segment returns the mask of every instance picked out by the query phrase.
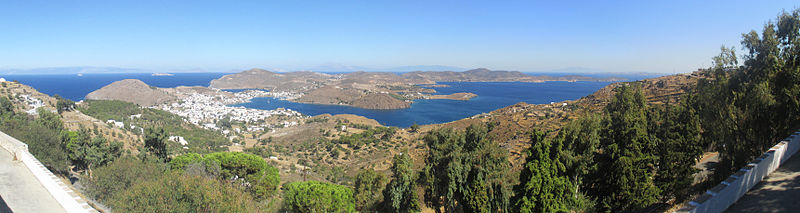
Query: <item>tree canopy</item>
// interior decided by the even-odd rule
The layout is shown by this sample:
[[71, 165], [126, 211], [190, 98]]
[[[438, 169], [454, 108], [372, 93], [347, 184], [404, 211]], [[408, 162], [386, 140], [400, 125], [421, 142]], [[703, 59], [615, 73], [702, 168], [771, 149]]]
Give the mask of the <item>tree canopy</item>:
[[344, 186], [328, 183], [316, 181], [306, 181], [304, 182], [292, 182], [285, 185], [284, 201], [288, 208], [295, 212], [355, 212], [355, 201], [353, 197], [353, 190]]
[[409, 155], [401, 153], [393, 157], [393, 164], [391, 169], [392, 173], [392, 179], [384, 190], [384, 205], [387, 212], [419, 212], [420, 208], [415, 187], [416, 173], [413, 169], [413, 161]]

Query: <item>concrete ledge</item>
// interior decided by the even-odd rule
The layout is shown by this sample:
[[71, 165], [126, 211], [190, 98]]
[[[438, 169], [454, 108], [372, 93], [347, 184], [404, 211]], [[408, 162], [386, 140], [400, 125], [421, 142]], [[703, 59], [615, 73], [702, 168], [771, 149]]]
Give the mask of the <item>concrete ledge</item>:
[[25, 166], [34, 176], [38, 181], [50, 194], [66, 211], [71, 213], [86, 212], [98, 212], [89, 206], [85, 200], [78, 196], [74, 196], [71, 194], [76, 194], [42, 164], [32, 154], [28, 152], [28, 145], [4, 133], [0, 132], [0, 146], [5, 149], [11, 152], [17, 160], [22, 162]]
[[28, 152], [28, 148], [27, 144], [23, 143], [8, 135], [2, 132], [0, 132], [0, 147], [1, 147], [9, 151], [15, 158], [15, 159], [19, 160], [21, 156], [18, 154], [24, 152]]
[[723, 212], [768, 175], [776, 170], [796, 153], [800, 150], [800, 132], [795, 132], [794, 134], [778, 143], [765, 153], [754, 160], [722, 182], [694, 200], [690, 202], [676, 212]]

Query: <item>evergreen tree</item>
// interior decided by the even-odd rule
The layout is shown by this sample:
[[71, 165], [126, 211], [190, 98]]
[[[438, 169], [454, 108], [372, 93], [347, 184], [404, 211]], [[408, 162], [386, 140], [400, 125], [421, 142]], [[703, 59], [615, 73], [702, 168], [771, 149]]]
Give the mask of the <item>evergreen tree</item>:
[[659, 157], [658, 166], [658, 171], [655, 178], [655, 183], [658, 188], [662, 190], [662, 200], [669, 200], [673, 198], [681, 199], [687, 197], [688, 190], [692, 186], [694, 179], [693, 174], [698, 171], [694, 167], [696, 158], [702, 155], [702, 148], [700, 142], [700, 126], [697, 114], [691, 107], [695, 101], [695, 97], [690, 95], [685, 97], [680, 105], [675, 106], [668, 104], [658, 110], [663, 110], [662, 116], [653, 119], [652, 124], [659, 124], [654, 128], [654, 136], [658, 142], [658, 153]]
[[168, 137], [166, 131], [162, 128], [148, 128], [145, 132], [145, 139], [144, 137], [145, 146], [145, 150], [159, 158], [163, 162], [169, 162], [169, 153], [167, 147], [166, 141]]
[[472, 212], [508, 212], [509, 200], [511, 194], [507, 180], [506, 174], [509, 168], [506, 150], [490, 140], [487, 127], [483, 125], [471, 125], [463, 132], [458, 132], [451, 129], [438, 129], [426, 135], [424, 139], [430, 148], [423, 173], [421, 182], [425, 185], [425, 201], [426, 205], [438, 211], [451, 212], [461, 211]]
[[570, 177], [571, 181], [574, 185], [573, 193], [577, 194], [580, 193], [580, 189], [584, 184], [584, 177], [596, 170], [595, 156], [599, 148], [601, 137], [601, 132], [603, 132], [603, 121], [601, 116], [590, 114], [569, 123], [560, 130], [555, 140], [563, 143], [564, 149], [560, 151], [562, 160], [566, 167], [566, 175]]
[[413, 170], [413, 162], [409, 155], [402, 153], [394, 156], [392, 170], [392, 179], [391, 181], [384, 190], [384, 202], [385, 207], [388, 212], [420, 212], [420, 207], [415, 188], [416, 174]]
[[596, 156], [598, 168], [593, 178], [591, 194], [599, 200], [602, 209], [609, 211], [634, 210], [644, 208], [656, 202], [661, 191], [654, 184], [655, 165], [657, 157], [654, 153], [656, 149], [647, 131], [647, 104], [639, 85], [626, 85], [617, 89], [614, 97], [606, 108], [609, 118], [607, 123], [608, 127], [601, 141], [602, 152]]
[[92, 178], [92, 169], [96, 167], [102, 166], [112, 161], [120, 156], [122, 152], [122, 144], [118, 142], [108, 142], [105, 138], [98, 136], [91, 138], [87, 129], [82, 128], [77, 132], [69, 132], [66, 147], [69, 160], [79, 169], [84, 169]]
[[12, 103], [8, 98], [4, 97], [0, 97], [0, 115], [14, 114], [14, 107]]
[[307, 181], [303, 182], [294, 182], [286, 184], [284, 197], [285, 203], [293, 212], [323, 212], [340, 213], [355, 212], [355, 208], [352, 189], [347, 187], [330, 183], [315, 181]]
[[564, 212], [569, 211], [567, 207], [570, 203], [574, 203], [573, 191], [574, 187], [566, 174], [566, 166], [561, 162], [559, 162], [560, 157], [559, 153], [564, 148], [559, 140], [550, 140], [545, 138], [546, 133], [536, 130], [531, 135], [531, 147], [526, 151], [527, 155], [526, 162], [520, 175], [520, 183], [515, 189], [514, 206], [517, 211], [525, 213], [538, 212]]
[[57, 111], [59, 114], [65, 111], [72, 111], [75, 107], [75, 102], [71, 100], [67, 99], [64, 98], [56, 94], [54, 97], [57, 101], [56, 106]]
[[466, 165], [468, 169], [465, 185], [466, 190], [459, 201], [464, 203], [464, 212], [508, 212], [511, 194], [511, 190], [506, 177], [510, 166], [507, 157], [507, 151], [491, 140], [488, 135], [488, 128], [484, 125], [470, 125], [465, 132], [465, 146], [464, 150], [469, 154], [466, 160]]
[[376, 210], [377, 204], [382, 200], [381, 192], [384, 187], [384, 176], [372, 169], [362, 169], [356, 176], [354, 187], [354, 196], [357, 210], [362, 211]]
[[720, 152], [720, 162], [715, 170], [715, 180], [722, 180], [776, 143], [800, 125], [797, 118], [800, 114], [800, 68], [798, 68], [800, 51], [800, 31], [798, 31], [800, 20], [800, 10], [785, 12], [778, 16], [777, 22], [767, 22], [760, 34], [754, 30], [743, 35], [741, 43], [746, 51], [743, 64], [739, 64], [735, 52], [723, 46], [721, 55], [714, 57], [714, 66], [707, 71], [710, 79], [701, 81], [698, 85], [699, 96], [698, 103], [695, 107], [702, 117], [703, 143], [711, 145]]

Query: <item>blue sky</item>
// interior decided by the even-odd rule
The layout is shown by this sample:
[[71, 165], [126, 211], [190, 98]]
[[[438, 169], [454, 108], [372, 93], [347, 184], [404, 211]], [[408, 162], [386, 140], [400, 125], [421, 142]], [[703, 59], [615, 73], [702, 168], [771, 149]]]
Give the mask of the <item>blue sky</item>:
[[577, 67], [614, 72], [686, 72], [709, 66], [711, 57], [717, 54], [721, 45], [739, 45], [740, 35], [753, 29], [760, 30], [766, 22], [775, 18], [783, 9], [791, 10], [800, 5], [795, 1], [728, 1], [719, 1], [384, 1], [215, 1], [0, 1], [0, 69], [7, 69], [73, 66], [104, 66], [164, 70], [195, 69], [214, 71], [257, 67], [273, 69], [296, 70], [335, 64], [368, 67], [389, 67], [415, 65], [442, 65], [469, 68], [485, 67], [491, 69], [535, 72]]

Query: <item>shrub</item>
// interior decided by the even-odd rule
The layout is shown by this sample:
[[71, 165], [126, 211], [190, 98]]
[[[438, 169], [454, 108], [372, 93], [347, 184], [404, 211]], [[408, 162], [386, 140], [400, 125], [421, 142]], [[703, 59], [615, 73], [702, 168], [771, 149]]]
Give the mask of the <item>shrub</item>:
[[250, 195], [228, 184], [224, 184], [217, 180], [196, 176], [183, 174], [179, 172], [172, 172], [162, 178], [138, 183], [126, 190], [113, 196], [109, 204], [115, 211], [124, 212], [260, 212]]
[[295, 212], [355, 212], [355, 203], [352, 189], [339, 185], [315, 181], [307, 181], [305, 182], [294, 182], [286, 184], [284, 198], [285, 206]]
[[276, 190], [280, 181], [278, 170], [272, 166], [268, 165], [261, 157], [250, 154], [235, 152], [219, 152], [209, 154], [203, 157], [199, 154], [193, 153], [175, 157], [170, 163], [172, 170], [182, 170], [188, 165], [198, 163], [202, 163], [207, 168], [219, 168], [219, 173], [218, 178], [228, 180], [234, 180], [243, 179], [245, 185], [249, 185], [248, 189], [257, 197], [261, 198], [273, 194]]
[[119, 192], [129, 188], [136, 183], [158, 179], [163, 175], [166, 168], [165, 164], [157, 162], [153, 160], [147, 161], [140, 160], [133, 157], [127, 156], [116, 160], [106, 166], [95, 169], [93, 178], [88, 181], [86, 185], [88, 194], [100, 201], [105, 201]]

